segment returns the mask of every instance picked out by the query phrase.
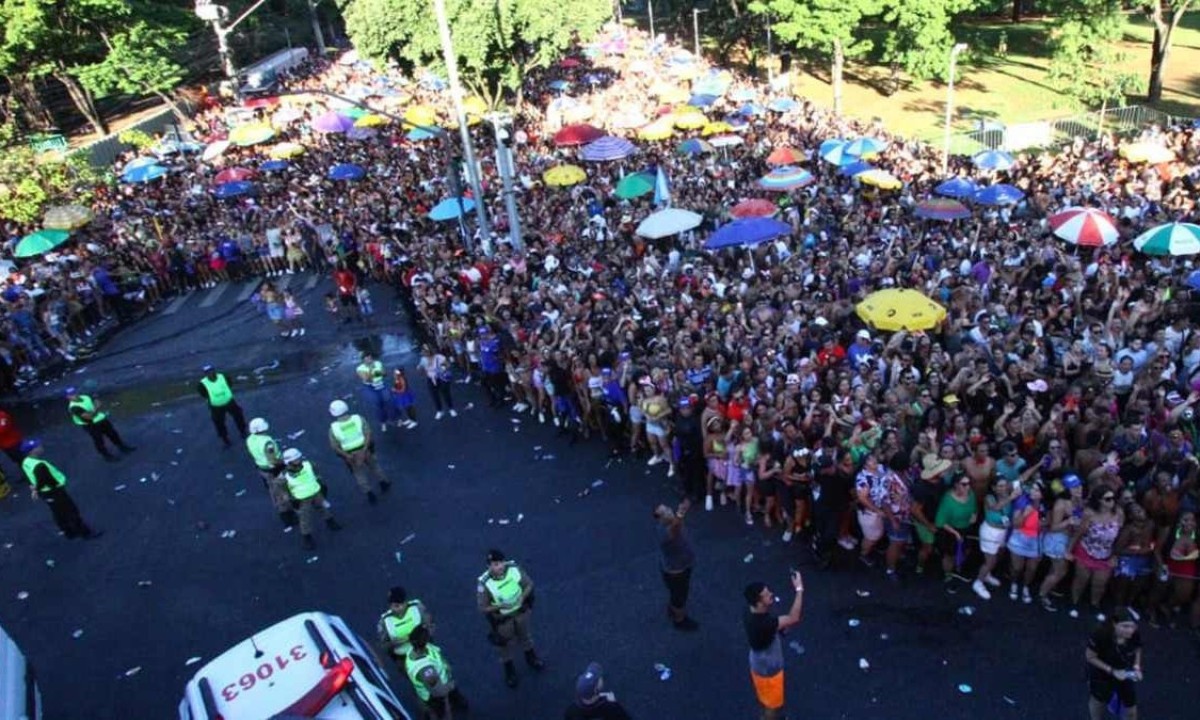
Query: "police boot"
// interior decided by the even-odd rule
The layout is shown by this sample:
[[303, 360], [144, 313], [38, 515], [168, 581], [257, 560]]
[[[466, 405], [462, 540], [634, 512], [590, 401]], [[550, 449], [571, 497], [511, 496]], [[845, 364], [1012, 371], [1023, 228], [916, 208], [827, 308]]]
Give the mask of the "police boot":
[[375, 505], [378, 501], [377, 497], [373, 491], [368, 491], [367, 496], [366, 495], [369, 505]]
[[293, 510], [287, 510], [279, 513], [279, 517], [285, 528], [290, 528], [295, 526], [298, 522], [298, 518], [297, 513]]
[[504, 664], [505, 680], [506, 684], [511, 688], [517, 687], [518, 683], [518, 677], [513, 661], [506, 661]]
[[332, 531], [337, 531], [342, 529], [342, 525], [333, 517], [328, 517], [325, 521], [327, 528]]
[[311, 534], [303, 534], [302, 537], [302, 543], [303, 549], [308, 550], [314, 550], [316, 546], [315, 540]]
[[531, 649], [532, 650], [526, 650], [524, 654], [528, 665], [535, 670], [540, 671], [545, 667], [544, 661], [538, 657], [535, 651]]

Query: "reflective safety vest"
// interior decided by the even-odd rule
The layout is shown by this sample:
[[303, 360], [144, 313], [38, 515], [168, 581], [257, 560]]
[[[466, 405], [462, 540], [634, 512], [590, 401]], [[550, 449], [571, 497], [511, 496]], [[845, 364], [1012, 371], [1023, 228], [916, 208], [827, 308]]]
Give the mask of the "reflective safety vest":
[[424, 653], [421, 657], [414, 657], [414, 652], [408, 655], [406, 661], [406, 671], [416, 693], [421, 701], [426, 703], [430, 698], [430, 689], [420, 677], [426, 669], [433, 668], [436, 672], [439, 684], [445, 685], [452, 681], [450, 666], [444, 660], [440, 648], [432, 644], [427, 644]]
[[398, 643], [391, 651], [396, 655], [406, 657], [412, 648], [409, 642], [409, 638], [413, 630], [422, 624], [423, 620], [417, 601], [407, 601], [403, 614], [398, 614], [391, 610], [384, 613], [380, 619], [380, 633], [386, 640]]
[[293, 471], [289, 468], [285, 473], [288, 491], [295, 500], [300, 501], [310, 499], [322, 491], [316, 474], [310, 461], [303, 461], [299, 471]]
[[479, 579], [479, 584], [483, 586], [491, 596], [494, 604], [500, 607], [500, 615], [507, 616], [515, 614], [521, 610], [521, 600], [522, 590], [521, 586], [522, 574], [518, 567], [513, 563], [508, 563], [504, 574], [500, 579], [496, 579], [490, 572], [485, 572]]
[[[22, 461], [22, 468], [29, 483], [34, 486], [39, 492], [43, 492], [56, 489], [65, 486], [67, 479], [65, 475], [50, 463], [40, 458], [29, 456]], [[38, 486], [38, 481], [35, 474], [39, 466], [45, 466], [49, 473], [55, 484], [51, 487]]]
[[75, 425], [84, 426], [101, 422], [106, 418], [106, 413], [96, 411], [95, 403], [89, 395], [82, 395], [69, 402], [69, 412], [79, 408], [84, 412], [94, 415], [91, 420], [84, 419], [74, 412], [71, 412], [71, 418]]
[[268, 448], [272, 448], [277, 459], [279, 456], [279, 450], [278, 446], [272, 438], [264, 434], [252, 434], [246, 438], [246, 444], [247, 448], [258, 468], [265, 470], [272, 470], [278, 461], [274, 462], [270, 460], [267, 452]]
[[212, 407], [222, 407], [227, 405], [233, 401], [233, 393], [223, 373], [218, 373], [215, 379], [210, 379], [206, 376], [201, 378], [200, 382], [206, 390]]
[[376, 390], [382, 390], [385, 386], [384, 378], [385, 374], [382, 362], [377, 360], [370, 364], [363, 363], [358, 366], [356, 371], [364, 384]]
[[363, 418], [359, 415], [355, 414], [346, 418], [334, 421], [331, 425], [331, 430], [338, 444], [344, 452], [350, 452], [360, 449], [366, 444], [365, 425]]

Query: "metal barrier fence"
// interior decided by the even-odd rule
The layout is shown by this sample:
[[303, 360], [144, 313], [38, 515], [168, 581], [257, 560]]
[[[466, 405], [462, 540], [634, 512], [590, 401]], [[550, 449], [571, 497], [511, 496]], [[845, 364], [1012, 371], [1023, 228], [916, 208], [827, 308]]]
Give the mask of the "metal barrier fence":
[[[120, 154], [132, 148], [132, 146], [122, 142], [119, 138], [120, 133], [114, 133], [91, 143], [69, 150], [71, 154], [84, 153], [88, 155], [90, 164], [99, 168], [106, 168], [111, 166]], [[135, 131], [140, 131], [153, 136], [160, 135], [177, 124], [178, 120], [171, 110], [165, 108], [161, 111], [131, 126], [125, 128], [120, 132]]]

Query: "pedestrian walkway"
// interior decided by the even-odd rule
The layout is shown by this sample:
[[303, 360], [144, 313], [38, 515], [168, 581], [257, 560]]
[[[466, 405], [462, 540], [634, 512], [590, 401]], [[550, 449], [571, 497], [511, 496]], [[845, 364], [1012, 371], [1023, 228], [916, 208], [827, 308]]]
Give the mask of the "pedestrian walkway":
[[[161, 317], [175, 315], [186, 309], [191, 312], [201, 308], [214, 308], [219, 305], [232, 303], [238, 305], [245, 303], [256, 293], [267, 278], [257, 277], [247, 280], [220, 284], [210, 288], [189, 291], [171, 300], [157, 315]], [[270, 279], [278, 289], [291, 289], [293, 293], [300, 294], [306, 293], [316, 287], [325, 276], [318, 273], [303, 273], [299, 275], [286, 275]]]

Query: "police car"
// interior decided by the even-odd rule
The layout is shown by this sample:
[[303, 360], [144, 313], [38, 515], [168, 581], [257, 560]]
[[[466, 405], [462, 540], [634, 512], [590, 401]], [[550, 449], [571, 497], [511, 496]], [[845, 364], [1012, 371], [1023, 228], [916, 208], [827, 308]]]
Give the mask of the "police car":
[[305, 612], [286, 619], [248, 638], [205, 665], [188, 684], [179, 708], [179, 720], [265, 720], [269, 718], [315, 718], [323, 720], [413, 720], [388, 685], [386, 676], [371, 648], [338, 617], [318, 612]]

